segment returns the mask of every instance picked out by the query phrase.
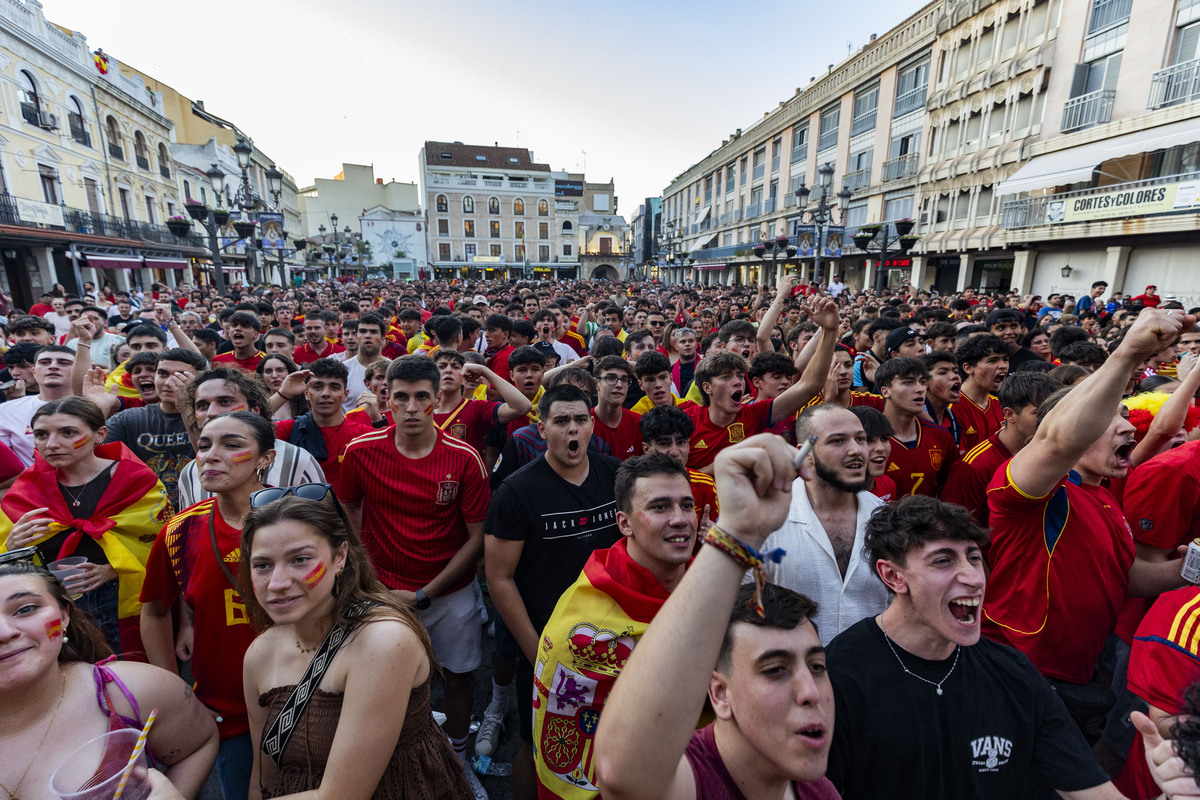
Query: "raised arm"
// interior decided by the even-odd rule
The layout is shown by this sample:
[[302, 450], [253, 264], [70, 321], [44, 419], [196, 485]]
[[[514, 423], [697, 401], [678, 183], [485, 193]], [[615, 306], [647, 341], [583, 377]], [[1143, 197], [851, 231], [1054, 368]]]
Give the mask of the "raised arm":
[[756, 340], [757, 352], [773, 352], [770, 333], [777, 323], [784, 305], [797, 281], [796, 276], [786, 274], [779, 283], [774, 299], [759, 324]]
[[[510, 422], [527, 414], [532, 410], [532, 403], [512, 384], [502, 378], [485, 365], [468, 363], [463, 366], [463, 378], [481, 375], [499, 395], [504, 402], [497, 410], [498, 421], [503, 424]], [[580, 366], [583, 359], [572, 362], [572, 366]]]
[[[604, 797], [616, 800], [689, 800], [695, 797], [693, 773], [684, 753], [701, 712], [736, 595], [745, 572], [744, 567], [714, 547], [703, 547], [636, 647], [607, 700], [595, 741], [596, 776]], [[793, 465], [794, 449], [776, 435], [760, 434], [723, 450], [716, 459], [715, 471], [722, 530], [755, 550], [785, 520], [797, 471]], [[671, 691], [662, 691], [661, 677], [671, 675]]]
[[797, 382], [778, 396], [772, 405], [771, 420], [773, 424], [794, 415], [822, 390], [828, 378], [837, 337], [839, 322], [836, 302], [832, 298], [818, 297], [810, 305], [810, 317], [821, 327], [813, 355]]
[[77, 342], [75, 358], [72, 368], [71, 377], [71, 387], [73, 395], [84, 396], [84, 379], [92, 365], [90, 348], [93, 337], [90, 327], [86, 319], [81, 319], [72, 323], [71, 335]]
[[[570, 368], [586, 368], [591, 362], [591, 356], [589, 355], [561, 365], [543, 373], [541, 381], [542, 386], [549, 387], [554, 377], [563, 371]], [[503, 394], [498, 395], [503, 397]]]
[[1008, 468], [1014, 486], [1024, 494], [1034, 497], [1045, 497], [1111, 425], [1130, 375], [1149, 355], [1159, 351], [1175, 340], [1181, 330], [1195, 324], [1195, 317], [1178, 312], [1147, 308], [1142, 311], [1116, 351], [1095, 373], [1076, 385], [1041, 422], [1032, 441], [1013, 458]]

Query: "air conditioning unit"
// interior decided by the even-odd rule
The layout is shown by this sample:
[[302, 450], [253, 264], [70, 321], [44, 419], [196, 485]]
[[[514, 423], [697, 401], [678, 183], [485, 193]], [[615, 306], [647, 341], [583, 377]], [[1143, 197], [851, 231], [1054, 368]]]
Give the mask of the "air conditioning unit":
[[58, 129], [57, 117], [53, 114], [45, 112], [39, 112], [39, 126], [45, 129], [52, 130]]

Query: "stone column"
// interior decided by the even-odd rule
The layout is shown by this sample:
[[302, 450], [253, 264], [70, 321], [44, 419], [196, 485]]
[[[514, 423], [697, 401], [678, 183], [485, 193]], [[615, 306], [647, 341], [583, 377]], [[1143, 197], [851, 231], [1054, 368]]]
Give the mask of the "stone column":
[[962, 253], [960, 256], [960, 264], [956, 291], [962, 293], [968, 286], [972, 276], [975, 258], [975, 255], [971, 253]]
[[927, 278], [927, 260], [925, 256], [912, 256], [912, 261], [910, 281], [913, 287], [919, 290], [924, 289]]
[[1011, 282], [1012, 288], [1016, 288], [1022, 296], [1031, 292], [1032, 280], [1038, 254], [1037, 250], [1027, 249], [1014, 252], [1014, 264]]
[[1133, 248], [1125, 246], [1112, 246], [1107, 248], [1106, 262], [1102, 279], [1108, 283], [1108, 293], [1117, 292], [1124, 292], [1123, 284], [1125, 280], [1129, 257]]
[[878, 259], [866, 259], [863, 272], [863, 289], [869, 291], [874, 289], [876, 282], [876, 271], [881, 268]]

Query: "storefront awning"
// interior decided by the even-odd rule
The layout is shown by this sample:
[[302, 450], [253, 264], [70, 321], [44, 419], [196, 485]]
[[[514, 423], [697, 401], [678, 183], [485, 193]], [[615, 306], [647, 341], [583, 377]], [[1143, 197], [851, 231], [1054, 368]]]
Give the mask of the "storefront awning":
[[84, 252], [89, 267], [104, 269], [140, 269], [143, 265], [140, 257], [131, 255], [109, 255], [88, 253]]
[[187, 268], [188, 264], [186, 260], [151, 258], [147, 257], [145, 260], [145, 267], [155, 269], [176, 269], [181, 270]]
[[1034, 157], [1009, 178], [996, 186], [996, 194], [1002, 196], [1075, 183], [1090, 181], [1094, 171], [1099, 165], [1108, 160], [1141, 153], [1146, 153], [1200, 141], [1200, 119], [1194, 118]]
[[719, 232], [711, 232], [713, 233], [702, 234], [701, 236], [693, 246], [692, 253], [694, 254], [711, 243], [717, 236]]
[[711, 211], [711, 205], [702, 208], [695, 220], [696, 225], [702, 224], [709, 215]]
[[727, 264], [698, 264], [694, 267], [698, 270], [723, 270], [727, 268]]

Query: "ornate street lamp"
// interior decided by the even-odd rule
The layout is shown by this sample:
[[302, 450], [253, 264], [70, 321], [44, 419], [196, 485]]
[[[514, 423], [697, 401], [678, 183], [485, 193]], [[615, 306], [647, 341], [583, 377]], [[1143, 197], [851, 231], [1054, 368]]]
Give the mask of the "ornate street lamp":
[[818, 236], [815, 243], [813, 279], [821, 283], [820, 266], [821, 254], [825, 246], [829, 227], [835, 208], [843, 221], [852, 193], [849, 188], [845, 187], [834, 195], [832, 186], [835, 169], [832, 163], [827, 163], [818, 168], [819, 184], [819, 193], [816, 206], [810, 209], [808, 203], [811, 191], [802, 181], [796, 192], [800, 213], [797, 222], [801, 224], [811, 224], [816, 227]]

